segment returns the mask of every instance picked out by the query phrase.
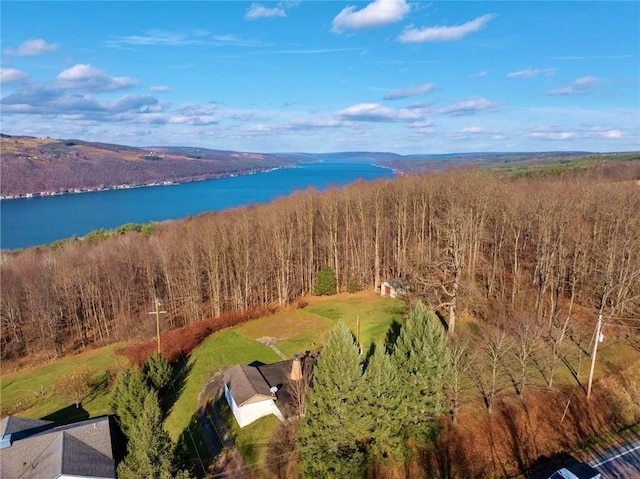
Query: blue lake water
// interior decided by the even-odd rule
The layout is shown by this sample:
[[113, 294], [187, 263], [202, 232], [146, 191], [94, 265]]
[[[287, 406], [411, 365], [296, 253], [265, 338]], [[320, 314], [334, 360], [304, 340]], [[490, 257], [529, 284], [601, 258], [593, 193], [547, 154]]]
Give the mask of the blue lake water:
[[294, 168], [287, 168], [261, 173], [167, 186], [160, 186], [24, 199], [6, 200], [0, 201], [0, 249], [14, 249], [45, 244], [76, 235], [81, 236], [101, 228], [111, 229], [126, 223], [143, 223], [182, 218], [208, 211], [217, 211], [233, 207], [266, 202], [312, 186], [320, 190], [333, 186], [343, 186], [361, 179], [367, 181], [376, 179], [393, 177], [394, 173], [390, 170], [363, 163], [318, 162], [302, 164]]

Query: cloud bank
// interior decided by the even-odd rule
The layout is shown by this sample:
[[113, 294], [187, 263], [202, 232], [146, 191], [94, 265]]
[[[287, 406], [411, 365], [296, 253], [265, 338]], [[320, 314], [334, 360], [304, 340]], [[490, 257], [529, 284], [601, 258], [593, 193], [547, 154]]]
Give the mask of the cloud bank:
[[42, 39], [30, 39], [23, 42], [17, 49], [7, 48], [3, 51], [6, 55], [15, 56], [37, 56], [46, 53], [56, 51], [60, 45], [53, 43], [49, 43]]
[[461, 39], [470, 34], [478, 31], [482, 29], [487, 25], [489, 21], [497, 16], [494, 14], [485, 14], [463, 24], [454, 26], [441, 26], [417, 28], [411, 27], [405, 28], [396, 39], [399, 43], [418, 43], [455, 41]]

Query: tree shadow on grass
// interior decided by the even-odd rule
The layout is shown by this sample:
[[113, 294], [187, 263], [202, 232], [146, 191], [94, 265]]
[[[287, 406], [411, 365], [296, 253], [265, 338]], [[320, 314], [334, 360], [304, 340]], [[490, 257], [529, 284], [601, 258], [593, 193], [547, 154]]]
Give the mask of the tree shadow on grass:
[[191, 417], [187, 427], [182, 432], [177, 440], [175, 457], [180, 469], [187, 469], [194, 477], [205, 477], [208, 471], [209, 465], [213, 458], [211, 442], [213, 438], [208, 438], [205, 436], [211, 432], [203, 430], [200, 413], [196, 412]]
[[385, 341], [385, 348], [386, 352], [390, 354], [393, 350], [395, 346], [397, 340], [400, 335], [401, 330], [402, 326], [397, 320], [393, 320], [389, 327], [386, 334]]
[[89, 419], [90, 415], [82, 406], [78, 407], [74, 404], [71, 404], [52, 413], [40, 418], [42, 420], [51, 421], [59, 425], [64, 425]]
[[160, 402], [162, 411], [165, 413], [165, 417], [169, 415], [174, 405], [182, 393], [185, 387], [187, 379], [194, 365], [194, 361], [190, 361], [190, 355], [181, 356], [177, 362], [173, 366], [173, 371], [171, 383], [165, 390], [160, 392]]

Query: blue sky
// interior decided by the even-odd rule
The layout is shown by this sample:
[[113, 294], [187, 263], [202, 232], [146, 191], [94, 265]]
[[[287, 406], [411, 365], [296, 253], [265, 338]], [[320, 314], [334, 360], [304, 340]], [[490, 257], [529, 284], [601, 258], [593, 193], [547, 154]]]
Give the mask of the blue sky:
[[72, 138], [137, 145], [184, 145], [259, 152], [389, 151], [406, 154], [487, 151], [538, 151], [561, 150], [624, 151], [640, 149], [640, 2], [452, 2], [408, 2], [404, 0], [241, 2], [38, 2], [1, 1], [1, 129], [3, 133]]

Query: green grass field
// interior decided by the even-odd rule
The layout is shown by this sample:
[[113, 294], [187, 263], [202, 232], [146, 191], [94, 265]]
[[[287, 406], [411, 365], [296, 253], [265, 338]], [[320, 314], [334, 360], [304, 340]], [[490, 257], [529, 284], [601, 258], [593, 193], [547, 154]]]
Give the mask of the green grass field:
[[[126, 365], [126, 359], [115, 353], [123, 345], [118, 343], [68, 357], [40, 366], [22, 370], [3, 375], [0, 379], [0, 402], [2, 409], [2, 415], [13, 414], [28, 418], [39, 419], [44, 418], [61, 422], [67, 422], [110, 413], [109, 401], [110, 393], [106, 383], [108, 379], [104, 373], [109, 370], [116, 370]], [[62, 391], [58, 381], [79, 370], [85, 368], [91, 371], [94, 384], [93, 390], [82, 403], [82, 407], [77, 409], [70, 398]]]

